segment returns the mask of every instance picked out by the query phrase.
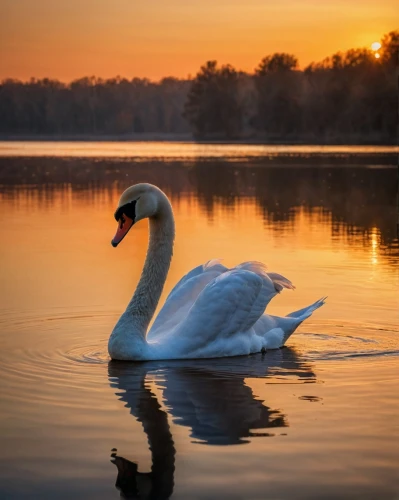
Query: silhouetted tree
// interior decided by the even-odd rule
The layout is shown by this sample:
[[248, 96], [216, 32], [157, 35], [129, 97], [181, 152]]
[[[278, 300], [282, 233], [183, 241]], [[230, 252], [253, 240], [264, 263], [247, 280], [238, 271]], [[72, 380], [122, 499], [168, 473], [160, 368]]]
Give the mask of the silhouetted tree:
[[285, 53], [276, 53], [272, 55], [264, 57], [255, 72], [256, 76], [263, 76], [270, 73], [282, 73], [280, 72], [295, 70], [298, 65], [298, 60], [294, 55]]
[[218, 68], [216, 61], [208, 61], [201, 69], [193, 81], [187, 97], [184, 111], [184, 115], [192, 126], [196, 137], [201, 138], [221, 135], [230, 138], [237, 137], [241, 131], [242, 125], [242, 109], [240, 105], [238, 97], [239, 77], [238, 73], [229, 65]]
[[255, 72], [255, 82], [258, 98], [257, 114], [254, 117], [253, 123], [256, 130], [263, 132], [270, 138], [282, 138], [297, 133], [300, 122], [300, 97], [302, 80], [301, 73], [294, 71], [298, 64], [296, 57], [290, 54], [282, 53], [277, 53], [263, 58]]
[[381, 45], [382, 45], [380, 50], [381, 54], [381, 63], [390, 65], [392, 67], [398, 67], [399, 61], [399, 31], [392, 31], [384, 35], [381, 41]]

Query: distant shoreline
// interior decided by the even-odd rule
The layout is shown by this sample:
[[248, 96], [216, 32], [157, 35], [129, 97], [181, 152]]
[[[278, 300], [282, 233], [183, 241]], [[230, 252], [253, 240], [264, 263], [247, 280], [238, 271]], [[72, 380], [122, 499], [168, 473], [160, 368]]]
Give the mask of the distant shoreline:
[[191, 144], [237, 145], [282, 146], [296, 145], [300, 146], [374, 146], [378, 147], [385, 146], [397, 146], [396, 142], [385, 141], [375, 138], [362, 139], [361, 137], [352, 138], [352, 140], [344, 139], [318, 140], [313, 138], [293, 139], [282, 140], [278, 139], [263, 139], [259, 137], [246, 137], [238, 139], [228, 139], [220, 138], [197, 140], [189, 133], [177, 133], [173, 134], [153, 133], [143, 133], [141, 134], [117, 135], [107, 135], [79, 134], [75, 135], [63, 134], [56, 135], [36, 134], [28, 134], [14, 135], [0, 134], [0, 142], [175, 142]]

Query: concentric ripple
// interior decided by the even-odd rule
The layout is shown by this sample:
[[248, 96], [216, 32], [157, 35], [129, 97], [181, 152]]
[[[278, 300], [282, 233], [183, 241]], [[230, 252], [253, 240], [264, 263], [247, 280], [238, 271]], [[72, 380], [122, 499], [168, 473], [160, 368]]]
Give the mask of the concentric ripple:
[[[92, 390], [107, 383], [107, 373], [104, 369], [108, 363], [107, 342], [109, 334], [117, 318], [117, 313], [100, 310], [77, 310], [71, 311], [55, 310], [51, 316], [40, 311], [20, 313], [9, 311], [2, 316], [1, 325], [3, 331], [9, 334], [2, 336], [0, 356], [3, 389], [8, 397], [28, 400], [34, 396], [55, 403], [59, 395], [59, 390], [67, 391], [68, 387], [86, 388]], [[314, 322], [306, 325], [308, 331], [299, 330], [290, 340], [289, 344], [305, 364], [318, 360], [344, 360], [349, 358], [394, 356], [399, 354], [399, 331], [397, 327], [388, 325], [384, 327], [348, 322]], [[314, 377], [298, 376], [297, 366], [292, 377], [289, 359], [281, 359], [278, 352], [265, 354], [265, 363], [271, 365], [267, 377], [270, 383], [293, 383], [294, 379], [302, 383], [314, 381]], [[218, 362], [219, 367], [225, 366], [227, 371], [237, 374], [241, 373], [250, 377], [254, 367], [238, 359], [231, 359]], [[262, 367], [257, 366], [255, 372], [262, 373]]]
[[[79, 373], [86, 370], [86, 365], [103, 365], [109, 362], [107, 347], [108, 336], [117, 318], [117, 314], [113, 312], [94, 310], [55, 311], [51, 316], [40, 311], [23, 313], [15, 311], [7, 311], [1, 318], [0, 326], [8, 335], [2, 335], [0, 358], [2, 364], [3, 378], [8, 376], [18, 379], [52, 380], [66, 374]], [[383, 328], [368, 324], [325, 321], [306, 324], [307, 331], [301, 330], [293, 335], [289, 342], [289, 346], [294, 348], [306, 361], [353, 358], [357, 357], [399, 355], [399, 328], [394, 325], [387, 325]], [[233, 370], [236, 363], [232, 363]]]
[[[68, 350], [65, 352], [58, 353], [63, 356], [67, 359], [74, 362], [79, 363], [100, 364], [104, 364], [108, 363], [110, 359], [105, 345], [103, 349], [99, 350], [97, 345], [81, 345]], [[105, 342], [103, 340], [102, 344]]]
[[[51, 315], [38, 311], [32, 312], [8, 311], [2, 316], [1, 323], [3, 334], [1, 338], [0, 355], [3, 400], [13, 414], [17, 414], [39, 404], [49, 406], [89, 406], [87, 394], [102, 389], [107, 382], [105, 367], [109, 360], [107, 349], [108, 335], [115, 321], [116, 314], [96, 310], [86, 311], [67, 311], [57, 310]], [[105, 365], [102, 369], [100, 365]]]

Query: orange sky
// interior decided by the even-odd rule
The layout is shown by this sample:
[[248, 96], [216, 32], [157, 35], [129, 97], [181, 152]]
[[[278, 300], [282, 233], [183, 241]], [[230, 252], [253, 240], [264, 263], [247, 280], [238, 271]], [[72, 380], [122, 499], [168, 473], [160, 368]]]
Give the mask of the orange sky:
[[92, 75], [103, 77], [124, 76], [129, 77], [148, 77], [155, 80], [168, 75], [183, 77], [194, 74], [206, 60], [215, 59], [222, 63], [230, 63], [238, 69], [252, 71], [264, 55], [279, 51], [294, 53], [298, 57], [302, 67], [312, 61], [320, 60], [334, 52], [367, 45], [399, 26], [399, 10], [397, 0], [280, 0], [273, 2], [266, 0], [20, 0], [0, 0], [0, 78], [10, 77], [23, 79], [49, 77], [66, 81], [83, 76]]

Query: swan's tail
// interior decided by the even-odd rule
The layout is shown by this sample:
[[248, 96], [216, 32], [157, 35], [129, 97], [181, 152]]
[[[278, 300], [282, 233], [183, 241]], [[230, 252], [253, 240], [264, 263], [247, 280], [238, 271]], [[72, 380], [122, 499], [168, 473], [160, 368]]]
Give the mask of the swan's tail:
[[289, 317], [296, 318], [302, 322], [303, 321], [312, 315], [313, 312], [325, 304], [327, 297], [323, 297], [311, 305], [309, 306], [289, 314], [286, 316]]
[[283, 333], [283, 337], [281, 345], [282, 346], [294, 332], [301, 323], [312, 315], [313, 312], [325, 304], [326, 297], [324, 297], [309, 306], [289, 314], [285, 318], [280, 318], [280, 322]]

